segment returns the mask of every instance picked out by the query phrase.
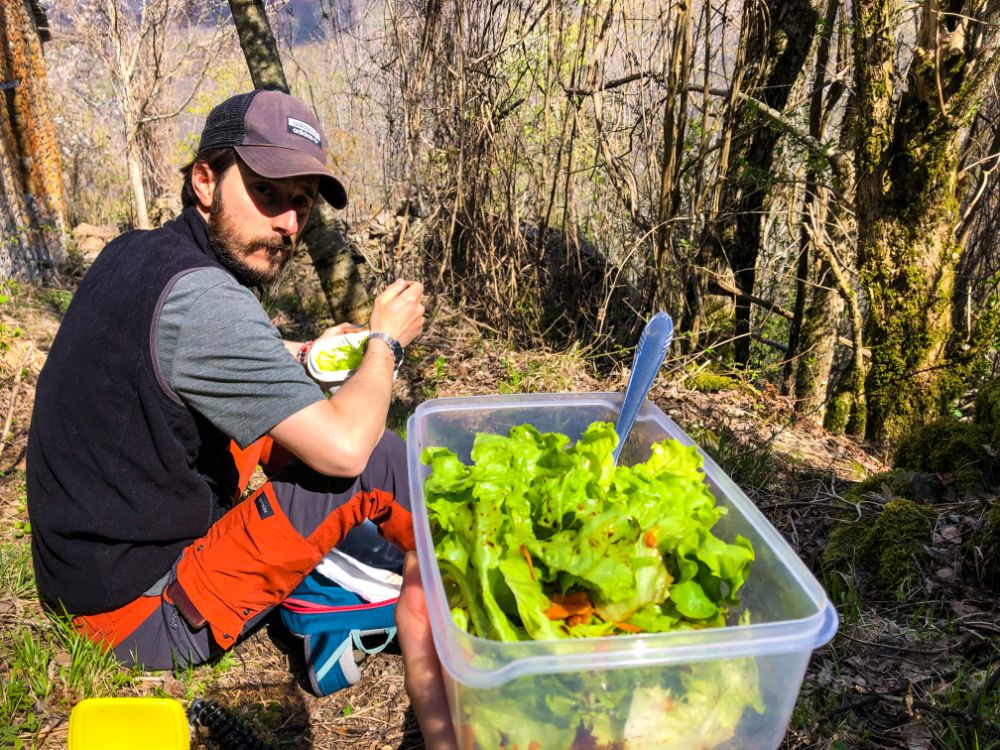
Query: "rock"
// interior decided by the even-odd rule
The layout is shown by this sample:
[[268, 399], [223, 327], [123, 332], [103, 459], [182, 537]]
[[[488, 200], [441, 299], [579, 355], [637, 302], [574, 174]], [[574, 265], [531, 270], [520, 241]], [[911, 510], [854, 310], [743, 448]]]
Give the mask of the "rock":
[[120, 234], [118, 227], [111, 225], [95, 225], [83, 223], [73, 228], [72, 234], [75, 241], [78, 253], [91, 262], [109, 242]]

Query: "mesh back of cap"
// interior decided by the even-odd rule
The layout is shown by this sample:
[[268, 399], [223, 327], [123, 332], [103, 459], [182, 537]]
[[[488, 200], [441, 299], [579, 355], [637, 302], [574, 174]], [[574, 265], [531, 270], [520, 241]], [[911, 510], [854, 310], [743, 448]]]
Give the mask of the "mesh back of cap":
[[198, 153], [220, 148], [230, 147], [242, 144], [245, 138], [245, 116], [254, 97], [260, 90], [256, 90], [247, 93], [234, 96], [226, 100], [213, 109], [209, 114], [202, 132], [198, 149]]

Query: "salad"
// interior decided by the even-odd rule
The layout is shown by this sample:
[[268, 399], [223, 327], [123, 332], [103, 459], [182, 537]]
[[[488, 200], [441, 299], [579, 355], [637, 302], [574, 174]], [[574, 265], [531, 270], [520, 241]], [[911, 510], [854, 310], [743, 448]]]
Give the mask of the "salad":
[[709, 530], [727, 510], [718, 506], [702, 477], [699, 451], [669, 439], [653, 445], [649, 460], [631, 467], [614, 466], [612, 454], [618, 439], [611, 422], [595, 422], [571, 448], [565, 435], [540, 432], [531, 425], [514, 426], [508, 436], [478, 434], [471, 452], [473, 466], [466, 466], [447, 448], [426, 448], [421, 459], [432, 468], [424, 489], [436, 553], [457, 626], [480, 637], [503, 641], [661, 632], [723, 625], [755, 557], [750, 541], [738, 535], [730, 544], [716, 537]]
[[[499, 641], [544, 640], [688, 630], [725, 625], [754, 559], [752, 543], [738, 534], [730, 543], [715, 536], [711, 529], [724, 514], [703, 479], [698, 449], [667, 439], [652, 446], [649, 460], [633, 466], [615, 466], [612, 455], [618, 439], [611, 422], [594, 422], [572, 446], [567, 435], [541, 432], [527, 423], [510, 429], [508, 436], [477, 433], [471, 453], [472, 465], [464, 465], [449, 448], [425, 448], [420, 459], [432, 469], [424, 489], [436, 555], [455, 624], [473, 635]], [[747, 706], [763, 712], [753, 658], [611, 672], [532, 675], [506, 684], [500, 696], [484, 691], [463, 702], [467, 725], [479, 747], [566, 748], [582, 741], [589, 747], [625, 742], [625, 747], [710, 748], [731, 738]]]
[[355, 343], [347, 342], [337, 347], [321, 351], [316, 355], [315, 362], [317, 369], [324, 371], [354, 370], [361, 365], [365, 351], [365, 341]]

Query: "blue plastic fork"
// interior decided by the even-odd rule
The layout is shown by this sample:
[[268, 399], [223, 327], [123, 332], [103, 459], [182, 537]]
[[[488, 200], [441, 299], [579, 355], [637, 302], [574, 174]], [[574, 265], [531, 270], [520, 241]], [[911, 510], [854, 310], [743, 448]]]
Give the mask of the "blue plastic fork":
[[623, 447], [649, 390], [663, 362], [673, 337], [674, 325], [670, 316], [661, 311], [655, 314], [646, 324], [638, 342], [630, 375], [626, 387], [621, 409], [614, 428], [620, 441], [612, 455], [616, 466]]

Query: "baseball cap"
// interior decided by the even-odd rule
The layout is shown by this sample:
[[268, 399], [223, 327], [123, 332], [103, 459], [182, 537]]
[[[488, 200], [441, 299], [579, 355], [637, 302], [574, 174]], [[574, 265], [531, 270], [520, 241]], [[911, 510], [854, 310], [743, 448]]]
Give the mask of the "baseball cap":
[[347, 205], [347, 195], [342, 183], [327, 169], [324, 139], [317, 119], [309, 107], [291, 95], [275, 90], [257, 89], [250, 92], [233, 96], [212, 109], [207, 118], [201, 135], [198, 152], [228, 147], [232, 147], [251, 170], [266, 178], [275, 179], [308, 175], [320, 176], [319, 192], [334, 208], [341, 209]]

